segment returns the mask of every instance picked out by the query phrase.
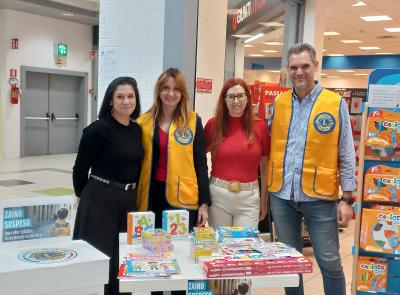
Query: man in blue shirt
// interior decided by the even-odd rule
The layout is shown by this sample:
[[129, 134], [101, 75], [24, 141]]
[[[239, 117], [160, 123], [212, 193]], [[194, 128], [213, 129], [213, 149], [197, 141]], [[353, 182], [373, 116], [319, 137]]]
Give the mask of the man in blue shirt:
[[[270, 193], [270, 203], [278, 240], [294, 247], [302, 252], [301, 222], [303, 217], [308, 228], [315, 256], [323, 277], [325, 295], [342, 295], [346, 293], [344, 275], [339, 252], [338, 224], [347, 225], [352, 217], [353, 191], [355, 187], [355, 153], [350, 120], [346, 102], [335, 94], [323, 88], [314, 78], [318, 65], [315, 49], [310, 44], [303, 43], [292, 46], [288, 51], [287, 71], [293, 85], [293, 89], [277, 97], [274, 107], [274, 113], [271, 119], [271, 153], [267, 180]], [[304, 295], [302, 277], [300, 277], [300, 286], [295, 288], [286, 288], [286, 295]], [[342, 198], [337, 203], [339, 182], [343, 192]]]

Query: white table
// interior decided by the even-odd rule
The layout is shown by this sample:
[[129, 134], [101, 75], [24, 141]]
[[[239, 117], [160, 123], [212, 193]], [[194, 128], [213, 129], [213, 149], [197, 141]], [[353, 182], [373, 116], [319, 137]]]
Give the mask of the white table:
[[[120, 292], [132, 292], [136, 291], [140, 292], [147, 291], [165, 291], [186, 290], [188, 280], [208, 280], [205, 276], [198, 265], [193, 262], [190, 256], [190, 244], [189, 240], [182, 240], [178, 241], [174, 241], [174, 253], [181, 270], [181, 274], [177, 275], [172, 275], [170, 279], [161, 279], [125, 278], [119, 280]], [[279, 275], [257, 276], [245, 277], [252, 280], [252, 286], [258, 288], [281, 287], [295, 287], [299, 285], [299, 277], [296, 273], [289, 275]], [[143, 248], [139, 245], [128, 245], [120, 243], [120, 259], [130, 252], [144, 252]], [[239, 277], [231, 277], [235, 279]]]
[[[23, 294], [36, 295], [62, 295], [103, 294], [104, 290], [104, 284], [108, 283], [109, 258], [105, 255], [84, 241], [79, 240], [61, 244], [45, 245], [36, 245], [31, 247], [17, 248], [0, 248], [0, 294], [5, 295], [19, 295]], [[17, 255], [24, 251], [38, 248], [56, 248], [69, 249], [75, 251], [77, 255], [74, 259], [63, 262], [44, 264], [40, 264], [21, 261]]]

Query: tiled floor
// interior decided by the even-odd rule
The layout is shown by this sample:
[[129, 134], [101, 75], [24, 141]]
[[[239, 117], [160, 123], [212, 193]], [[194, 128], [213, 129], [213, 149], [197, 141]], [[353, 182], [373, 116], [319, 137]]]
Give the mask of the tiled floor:
[[[0, 160], [0, 200], [6, 198], [14, 197], [55, 196], [63, 192], [71, 193], [72, 186], [71, 171], [76, 155], [73, 154], [69, 155], [64, 155], [33, 157], [18, 159]], [[350, 290], [352, 267], [352, 260], [351, 249], [353, 245], [353, 222], [349, 228], [340, 233], [341, 249], [340, 251], [347, 283], [347, 294], [351, 294]], [[312, 260], [314, 264], [314, 272], [309, 274], [304, 275], [305, 295], [324, 295], [321, 274], [314, 257], [311, 248], [306, 248], [304, 254]], [[269, 289], [254, 289], [253, 295], [274, 295], [284, 294], [283, 288], [271, 288]], [[2, 181], [15, 180], [15, 179], [31, 183], [20, 183], [24, 185], [15, 185], [9, 186], [9, 182], [2, 186]]]

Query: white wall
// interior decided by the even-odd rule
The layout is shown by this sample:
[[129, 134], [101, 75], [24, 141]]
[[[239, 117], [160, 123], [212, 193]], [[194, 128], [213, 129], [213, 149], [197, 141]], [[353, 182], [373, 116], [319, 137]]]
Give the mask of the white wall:
[[[92, 47], [92, 30], [91, 26], [31, 14], [12, 10], [0, 10], [0, 20], [6, 24], [0, 27], [0, 35], [5, 34], [5, 40], [1, 40], [0, 44], [5, 43], [5, 65], [0, 64], [0, 70], [3, 76], [0, 76], [0, 93], [2, 109], [3, 135], [0, 141], [0, 146], [3, 145], [3, 156], [6, 158], [12, 158], [19, 157], [20, 153], [20, 104], [16, 105], [12, 105], [9, 100], [10, 92], [10, 88], [8, 84], [9, 68], [16, 68], [18, 72], [18, 79], [20, 78], [20, 66], [27, 66], [85, 72], [89, 74], [89, 88], [91, 88], [91, 62], [89, 58], [90, 51]], [[53, 52], [54, 44], [61, 42], [68, 43], [68, 55], [66, 65], [60, 66], [55, 65]], [[12, 37], [19, 37], [19, 49], [13, 51], [10, 46], [10, 41]]]
[[5, 15], [5, 10], [0, 10], [0, 159], [3, 158], [4, 142], [4, 113], [5, 104], [3, 95], [2, 95], [4, 87], [4, 83], [3, 83], [6, 79], [5, 73], [6, 49], [7, 44], [5, 34], [6, 36], [6, 30], [5, 26], [6, 22]]
[[[99, 48], [99, 93], [98, 108], [99, 110], [105, 90], [110, 82], [115, 78], [122, 76], [130, 76], [136, 78], [141, 97], [142, 111], [147, 111], [153, 101], [153, 89], [155, 82], [163, 69], [164, 24], [165, 0], [128, 0], [102, 0], [100, 3]], [[112, 58], [112, 64], [109, 63]]]
[[265, 82], [274, 83], [279, 83], [279, 73], [273, 73], [267, 70], [244, 70], [243, 80], [247, 83], [251, 85], [255, 83], [255, 81]]
[[213, 115], [216, 103], [224, 81], [225, 44], [226, 42], [227, 0], [201, 0], [199, 3], [198, 30], [197, 51], [197, 58], [196, 77], [203, 78], [212, 78], [212, 93], [196, 93], [195, 98], [195, 109], [202, 119], [204, 125]]

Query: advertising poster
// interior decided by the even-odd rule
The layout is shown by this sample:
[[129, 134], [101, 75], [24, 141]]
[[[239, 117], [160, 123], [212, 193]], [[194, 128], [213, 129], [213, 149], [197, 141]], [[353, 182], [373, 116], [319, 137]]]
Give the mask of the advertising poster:
[[37, 240], [43, 241], [44, 238], [48, 244], [50, 241], [56, 241], [60, 239], [71, 240], [73, 228], [73, 220], [74, 216], [73, 207], [74, 202], [72, 196], [64, 196], [66, 197], [48, 198], [32, 198], [10, 199], [0, 201], [0, 245], [5, 246], [17, 243], [22, 246], [21, 243], [32, 245], [32, 241]]
[[16, 207], [5, 207], [3, 210], [3, 225], [2, 242], [8, 242], [55, 237], [69, 236], [71, 233], [71, 204], [52, 204], [50, 205], [39, 205]]
[[187, 294], [190, 295], [252, 295], [252, 284], [250, 279], [223, 279], [219, 280], [216, 279], [212, 280], [188, 280]]

